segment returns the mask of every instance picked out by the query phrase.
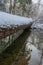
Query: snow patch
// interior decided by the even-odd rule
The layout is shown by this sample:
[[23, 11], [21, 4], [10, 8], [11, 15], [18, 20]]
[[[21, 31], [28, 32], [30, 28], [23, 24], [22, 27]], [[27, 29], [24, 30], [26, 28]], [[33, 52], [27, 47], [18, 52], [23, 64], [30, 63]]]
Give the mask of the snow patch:
[[37, 29], [42, 29], [43, 31], [43, 23], [40, 22], [42, 21], [38, 22], [34, 22], [32, 26], [30, 27], [34, 29], [34, 28]]

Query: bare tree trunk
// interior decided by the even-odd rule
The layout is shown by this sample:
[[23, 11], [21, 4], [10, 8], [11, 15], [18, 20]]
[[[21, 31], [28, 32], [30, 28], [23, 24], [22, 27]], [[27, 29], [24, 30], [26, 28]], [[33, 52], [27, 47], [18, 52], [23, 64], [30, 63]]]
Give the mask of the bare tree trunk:
[[10, 0], [10, 2], [9, 13], [12, 13], [12, 0]]

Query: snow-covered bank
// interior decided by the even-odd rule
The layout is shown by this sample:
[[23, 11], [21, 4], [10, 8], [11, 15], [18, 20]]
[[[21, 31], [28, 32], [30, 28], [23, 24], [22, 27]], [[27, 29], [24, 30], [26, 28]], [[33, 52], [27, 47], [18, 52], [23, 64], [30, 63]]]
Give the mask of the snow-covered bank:
[[0, 27], [6, 27], [7, 26], [11, 27], [12, 24], [13, 26], [20, 25], [25, 25], [26, 23], [26, 25], [31, 23], [32, 22], [33, 22], [32, 18], [29, 18], [20, 16], [9, 14], [4, 12], [0, 12]]
[[33, 28], [38, 29], [39, 29], [43, 30], [43, 20], [37, 20], [39, 21], [35, 21], [31, 27], [31, 28], [35, 29]]
[[32, 28], [41, 29], [43, 30], [43, 24], [38, 23], [34, 23], [32, 26]]

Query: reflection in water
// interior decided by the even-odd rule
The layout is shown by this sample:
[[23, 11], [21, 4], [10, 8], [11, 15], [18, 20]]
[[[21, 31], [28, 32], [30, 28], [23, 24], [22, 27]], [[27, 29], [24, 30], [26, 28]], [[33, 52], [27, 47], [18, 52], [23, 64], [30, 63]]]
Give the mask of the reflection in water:
[[28, 37], [27, 42], [33, 43], [37, 48], [42, 49], [43, 49], [43, 31], [37, 30], [32, 30], [30, 37]]
[[[39, 65], [39, 64], [41, 60], [41, 55], [39, 50], [37, 49], [43, 50], [43, 31], [37, 30], [32, 30], [30, 37], [28, 37], [26, 46], [26, 50], [28, 47], [28, 51], [30, 49], [32, 49], [31, 56], [31, 58], [29, 62], [28, 61], [28, 65]], [[43, 65], [43, 60], [42, 63]], [[33, 45], [32, 46], [32, 44], [33, 44]], [[43, 52], [42, 51], [42, 53], [43, 53]]]
[[[33, 29], [30, 35], [26, 41], [26, 42], [25, 46], [21, 52], [20, 56], [19, 54], [19, 59], [16, 64], [17, 65], [40, 65], [38, 64], [42, 65], [40, 64], [41, 58], [41, 52], [38, 50], [41, 50], [43, 47], [43, 31], [37, 30], [39, 31], [35, 30], [33, 32]], [[43, 64], [43, 59], [42, 62]]]
[[26, 46], [27, 49], [30, 50], [28, 49], [32, 50], [31, 53], [31, 57], [29, 62], [28, 60], [28, 65], [38, 65], [40, 63], [40, 59], [41, 57], [40, 52], [34, 45], [27, 43]]

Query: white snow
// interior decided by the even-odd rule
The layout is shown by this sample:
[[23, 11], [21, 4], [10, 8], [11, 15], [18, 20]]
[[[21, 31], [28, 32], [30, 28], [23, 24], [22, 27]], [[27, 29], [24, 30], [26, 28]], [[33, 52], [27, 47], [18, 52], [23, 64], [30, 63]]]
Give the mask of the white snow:
[[3, 27], [9, 26], [10, 27], [12, 25], [17, 25], [30, 24], [32, 22], [32, 18], [29, 18], [20, 16], [9, 14], [4, 12], [0, 12], [0, 27], [1, 27], [5, 26]]
[[37, 22], [34, 22], [32, 26], [31, 27], [31, 28], [42, 29], [43, 31], [43, 20], [41, 23], [41, 20]]

